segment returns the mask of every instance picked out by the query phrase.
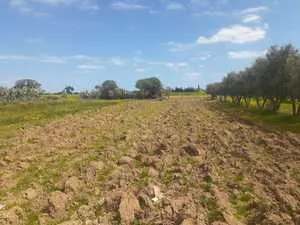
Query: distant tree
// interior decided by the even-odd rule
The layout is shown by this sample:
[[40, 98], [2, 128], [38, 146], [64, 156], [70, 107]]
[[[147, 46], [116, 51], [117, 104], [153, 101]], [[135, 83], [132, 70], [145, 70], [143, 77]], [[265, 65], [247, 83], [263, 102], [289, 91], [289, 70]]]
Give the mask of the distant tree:
[[297, 55], [289, 57], [287, 64], [287, 68], [289, 76], [288, 89], [288, 96], [290, 97], [292, 104], [292, 114], [295, 115], [300, 115], [300, 54], [297, 54]]
[[66, 86], [63, 91], [64, 93], [68, 94], [72, 94], [75, 90], [75, 88], [71, 86]]
[[41, 84], [35, 80], [29, 79], [23, 79], [16, 81], [14, 87], [15, 88], [32, 88], [37, 89], [41, 88]]
[[114, 90], [118, 88], [118, 86], [116, 82], [112, 80], [107, 80], [103, 82], [102, 85], [103, 90], [107, 91], [112, 90]]
[[16, 101], [14, 100], [23, 101], [34, 100], [39, 99], [42, 93], [41, 84], [38, 82], [34, 80], [30, 79], [23, 79], [16, 81], [14, 87], [10, 89], [9, 90], [9, 101]]
[[211, 94], [214, 97], [218, 97], [222, 102], [227, 100], [228, 95], [234, 104], [241, 104], [245, 103], [248, 106], [250, 106], [251, 99], [255, 98], [258, 108], [272, 110], [270, 111], [277, 112], [280, 108], [282, 101], [290, 101], [292, 104], [292, 115], [300, 115], [300, 56], [297, 49], [292, 44], [282, 46], [271, 46], [264, 57], [258, 58], [252, 66], [241, 71], [232, 72], [226, 75], [220, 83], [211, 84], [207, 86], [207, 93]]
[[149, 77], [151, 78], [142, 79], [137, 81], [136, 84], [136, 88], [140, 90], [141, 93], [144, 98], [154, 98], [159, 97], [161, 96], [163, 87], [161, 82], [158, 78], [154, 77]]
[[106, 99], [117, 99], [122, 98], [123, 92], [118, 86], [116, 82], [112, 80], [106, 80], [100, 85], [96, 85], [95, 88], [95, 94], [99, 97], [97, 98]]

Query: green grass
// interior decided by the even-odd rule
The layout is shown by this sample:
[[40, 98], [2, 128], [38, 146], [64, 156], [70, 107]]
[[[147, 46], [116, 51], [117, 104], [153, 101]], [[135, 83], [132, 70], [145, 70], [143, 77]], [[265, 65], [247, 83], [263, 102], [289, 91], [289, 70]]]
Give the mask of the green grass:
[[171, 91], [170, 96], [204, 96], [206, 93], [202, 91], [198, 91], [196, 92], [172, 92]]
[[208, 211], [208, 223], [211, 224], [216, 221], [224, 221], [224, 219], [223, 215], [222, 210], [219, 206], [216, 199], [212, 197], [208, 197], [208, 196], [203, 195], [201, 196], [200, 197], [200, 202], [203, 207], [205, 207]]
[[120, 100], [82, 100], [77, 96], [70, 96], [66, 97], [58, 96], [51, 96], [47, 95], [42, 97], [40, 101], [36, 102], [25, 102], [10, 104], [0, 104], [0, 137], [6, 138], [13, 134], [13, 132], [26, 127], [34, 125], [39, 125], [48, 122], [48, 121], [68, 114], [72, 114], [89, 110], [93, 110], [96, 109], [121, 102]]
[[280, 110], [276, 113], [263, 109], [259, 109], [254, 106], [253, 102], [249, 108], [242, 106], [235, 105], [230, 103], [218, 103], [216, 107], [230, 113], [233, 113], [236, 117], [248, 122], [259, 125], [267, 126], [271, 128], [286, 130], [297, 133], [300, 133], [300, 116], [291, 116], [291, 103], [286, 102], [281, 105]]

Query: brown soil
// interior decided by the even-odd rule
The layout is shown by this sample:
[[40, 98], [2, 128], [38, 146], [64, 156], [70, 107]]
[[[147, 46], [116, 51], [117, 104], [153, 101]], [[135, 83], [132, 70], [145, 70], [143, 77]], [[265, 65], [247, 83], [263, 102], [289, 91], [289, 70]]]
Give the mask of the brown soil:
[[137, 101], [104, 108], [95, 112], [87, 112], [65, 117], [43, 126], [30, 128], [20, 132], [16, 137], [8, 140], [1, 140], [1, 146], [7, 146], [0, 151], [0, 224], [103, 224], [107, 225], [120, 224], [128, 225], [133, 224], [190, 225], [194, 224], [235, 225], [244, 224], [279, 225], [300, 224], [300, 138], [296, 134], [271, 131], [241, 122], [229, 115], [218, 111], [210, 107], [210, 102], [203, 98], [177, 98], [166, 101]]

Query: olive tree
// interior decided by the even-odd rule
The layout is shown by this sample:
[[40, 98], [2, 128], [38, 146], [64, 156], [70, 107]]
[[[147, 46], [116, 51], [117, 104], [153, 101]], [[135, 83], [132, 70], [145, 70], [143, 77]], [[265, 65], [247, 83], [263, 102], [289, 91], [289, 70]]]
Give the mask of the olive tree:
[[65, 93], [71, 95], [75, 90], [76, 89], [72, 86], [66, 86], [63, 91]]
[[136, 84], [136, 88], [139, 89], [141, 94], [142, 94], [143, 98], [156, 98], [161, 96], [163, 87], [161, 82], [158, 78], [154, 77], [149, 77], [151, 78], [142, 79], [137, 81]]
[[288, 59], [287, 68], [289, 74], [288, 91], [288, 96], [290, 97], [292, 104], [292, 114], [295, 115], [300, 115], [300, 55], [298, 54], [294, 56], [292, 56]]
[[207, 86], [207, 93], [211, 94], [215, 99], [216, 95], [222, 102], [227, 101], [227, 97], [229, 96], [233, 104], [241, 104], [245, 103], [246, 107], [250, 105], [251, 99], [255, 98], [258, 108], [266, 108], [274, 112], [278, 111], [282, 102], [285, 101], [292, 101], [292, 111], [293, 115], [300, 114], [300, 57], [296, 48], [289, 44], [284, 46], [272, 46], [266, 53], [265, 57], [258, 58], [251, 67], [244, 69], [246, 70], [232, 72], [223, 78], [222, 82], [211, 84]]

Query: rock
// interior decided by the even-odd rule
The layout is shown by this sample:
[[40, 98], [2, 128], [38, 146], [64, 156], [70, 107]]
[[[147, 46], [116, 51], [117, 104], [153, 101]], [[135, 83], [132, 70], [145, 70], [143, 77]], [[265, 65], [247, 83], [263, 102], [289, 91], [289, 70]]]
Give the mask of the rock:
[[23, 196], [23, 197], [28, 200], [32, 200], [36, 198], [38, 194], [36, 190], [32, 188], [27, 189], [24, 193]]
[[163, 194], [158, 186], [154, 185], [153, 187], [153, 191], [154, 197], [152, 199], [153, 202], [158, 202], [163, 199]]
[[111, 222], [113, 219], [111, 215], [107, 214], [104, 215], [99, 217], [98, 218], [98, 224], [96, 225], [112, 225], [113, 223]]
[[50, 214], [44, 213], [43, 213], [39, 215], [39, 224], [42, 224], [40, 225], [45, 224], [50, 224], [51, 223], [53, 219], [48, 215]]
[[66, 210], [69, 200], [68, 196], [64, 193], [59, 191], [54, 192], [50, 193], [50, 195], [48, 199], [48, 205], [49, 215], [54, 218], [57, 219], [62, 219], [64, 218], [66, 214]]
[[25, 213], [23, 209], [19, 207], [16, 206], [7, 211], [4, 211], [0, 213], [0, 224], [3, 225], [22, 225], [26, 219]]
[[178, 214], [182, 212], [184, 207], [187, 205], [188, 201], [189, 200], [185, 197], [178, 197], [178, 198], [171, 200], [171, 203], [170, 201], [172, 208], [172, 209], [175, 213], [179, 213]]
[[118, 164], [121, 165], [125, 165], [126, 164], [130, 167], [134, 166], [133, 165], [133, 159], [127, 156], [122, 157], [120, 160], [119, 158]]
[[300, 215], [297, 215], [295, 218], [295, 225], [300, 225]]
[[82, 205], [82, 207], [81, 205], [77, 211], [77, 213], [80, 219], [83, 220], [89, 218], [93, 218], [95, 217], [95, 213], [94, 212], [90, 207], [86, 205]]
[[5, 167], [7, 166], [7, 162], [3, 161], [5, 160], [0, 160], [0, 166]]
[[72, 221], [66, 221], [59, 224], [57, 225], [83, 225], [83, 223], [79, 220], [74, 220], [76, 221], [70, 220]]
[[95, 220], [86, 220], [86, 221], [84, 225], [99, 225], [99, 223], [97, 219]]
[[291, 217], [290, 216], [286, 214], [280, 213], [280, 215], [274, 214], [268, 215], [266, 219], [263, 222], [264, 225], [283, 225], [294, 224]]
[[71, 177], [65, 182], [64, 191], [66, 193], [72, 193], [76, 194], [77, 193], [81, 191], [79, 190], [81, 190], [83, 186], [83, 182], [76, 177], [74, 176], [72, 177]]
[[119, 211], [121, 219], [121, 224], [124, 225], [131, 225], [134, 221], [135, 217], [141, 210], [139, 203], [137, 199], [133, 193], [124, 193], [122, 197], [121, 202], [119, 206]]
[[118, 191], [117, 191], [110, 193], [110, 195], [109, 196], [105, 198], [104, 206], [107, 211], [117, 211], [122, 197], [122, 192]]
[[86, 169], [85, 176], [85, 177], [87, 181], [91, 181], [95, 180], [96, 176], [98, 171], [100, 171], [104, 168], [105, 164], [103, 162], [99, 161], [94, 161], [90, 163]]
[[180, 224], [183, 225], [195, 225], [194, 221], [192, 220], [194, 219], [189, 218], [191, 219], [186, 219]]
[[88, 165], [96, 170], [102, 170], [104, 168], [105, 164], [101, 161], [94, 161], [92, 162]]
[[154, 178], [159, 176], [159, 172], [155, 169], [152, 167], [150, 167], [149, 170], [149, 176]]
[[10, 156], [6, 156], [5, 155], [4, 160], [6, 163], [10, 163], [14, 161], [13, 160]]
[[6, 205], [0, 204], [0, 210], [4, 208], [5, 206]]
[[192, 156], [198, 156], [200, 155], [200, 151], [199, 150], [195, 144], [190, 143], [190, 144], [185, 145], [183, 148], [186, 153]]

